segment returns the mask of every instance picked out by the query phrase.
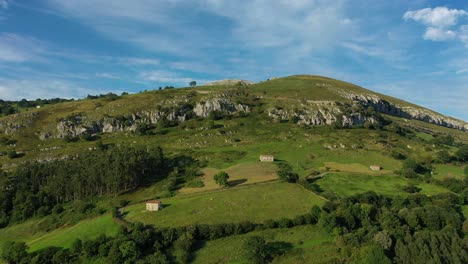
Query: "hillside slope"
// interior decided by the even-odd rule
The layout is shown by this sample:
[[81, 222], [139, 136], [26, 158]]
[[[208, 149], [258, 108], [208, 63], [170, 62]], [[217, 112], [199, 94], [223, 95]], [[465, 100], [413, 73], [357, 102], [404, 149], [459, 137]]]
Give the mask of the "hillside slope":
[[30, 153], [52, 150], [57, 144], [50, 144], [55, 139], [65, 139], [70, 142], [83, 137], [89, 138], [95, 135], [130, 133], [143, 134], [149, 130], [180, 125], [186, 128], [195, 120], [250, 116], [266, 122], [288, 122], [307, 127], [326, 125], [338, 127], [354, 127], [358, 126], [373, 127], [382, 126], [385, 121], [375, 113], [399, 117], [393, 120], [403, 126], [409, 126], [428, 133], [448, 133], [463, 141], [468, 140], [468, 126], [466, 122], [445, 116], [425, 108], [391, 97], [373, 92], [352, 84], [320, 76], [297, 75], [249, 85], [245, 82], [231, 83], [227, 85], [215, 85], [147, 92], [110, 98], [89, 99], [60, 103], [0, 118], [0, 133], [18, 142], [2, 148], [6, 151], [13, 148], [21, 152]]

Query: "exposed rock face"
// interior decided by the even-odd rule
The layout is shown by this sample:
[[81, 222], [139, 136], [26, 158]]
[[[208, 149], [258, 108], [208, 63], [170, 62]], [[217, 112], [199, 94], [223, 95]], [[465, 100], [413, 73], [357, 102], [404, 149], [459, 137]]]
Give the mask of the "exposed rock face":
[[341, 122], [340, 126], [344, 127], [361, 126], [368, 120], [372, 125], [378, 122], [372, 117], [367, 117], [359, 113], [352, 113], [347, 115], [343, 114], [339, 107], [336, 105], [324, 107], [325, 104], [319, 103], [320, 107], [305, 108], [298, 110], [288, 109], [290, 110], [272, 108], [268, 111], [268, 115], [277, 121], [282, 121], [291, 120], [299, 125], [329, 125], [336, 124], [336, 122]]
[[204, 101], [200, 102], [194, 107], [193, 111], [197, 116], [202, 117], [207, 117], [211, 112], [215, 111], [219, 111], [229, 115], [238, 112], [242, 112], [247, 113], [251, 111], [248, 106], [240, 104], [236, 104], [229, 99], [225, 98], [211, 98]]
[[9, 135], [13, 134], [17, 132], [21, 129], [26, 127], [30, 125], [34, 122], [35, 118], [37, 115], [37, 113], [21, 113], [19, 114], [11, 115], [0, 121], [0, 133], [4, 134]]
[[212, 111], [219, 111], [227, 115], [243, 112], [246, 113], [250, 111], [248, 106], [240, 104], [236, 104], [227, 98], [218, 97], [216, 98], [210, 98], [200, 102], [193, 108], [188, 104], [174, 104], [170, 107], [163, 108], [160, 106], [150, 110], [146, 110], [130, 115], [117, 118], [113, 117], [108, 117], [97, 120], [93, 120], [87, 116], [81, 115], [72, 116], [58, 122], [55, 131], [44, 131], [39, 134], [39, 138], [43, 140], [49, 138], [79, 137], [84, 134], [111, 133], [129, 131], [131, 132], [136, 130], [139, 124], [157, 125], [163, 119], [170, 121], [179, 123], [188, 120], [194, 114], [200, 117], [207, 117]]
[[357, 94], [346, 91], [347, 92], [340, 90], [339, 94], [346, 98], [350, 99], [357, 103], [361, 104], [365, 106], [371, 106], [378, 112], [396, 116], [405, 118], [409, 119], [413, 119], [437, 125], [460, 130], [464, 131], [468, 131], [468, 124], [462, 121], [447, 117], [424, 108], [417, 108], [410, 106], [402, 106], [394, 104], [383, 99], [376, 95], [362, 94]]

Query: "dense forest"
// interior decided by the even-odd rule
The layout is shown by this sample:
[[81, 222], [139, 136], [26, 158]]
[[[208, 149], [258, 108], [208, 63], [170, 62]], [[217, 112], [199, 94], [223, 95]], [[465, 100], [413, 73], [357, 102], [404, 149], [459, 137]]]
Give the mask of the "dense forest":
[[19, 166], [16, 170], [10, 173], [2, 172], [0, 179], [0, 228], [12, 222], [20, 222], [36, 215], [43, 216], [51, 213], [55, 206], [76, 200], [82, 200], [93, 197], [111, 194], [116, 194], [120, 192], [130, 190], [148, 183], [155, 182], [167, 176], [167, 169], [164, 156], [161, 148], [136, 149], [131, 147], [115, 147], [101, 145], [101, 147], [75, 157], [71, 157], [67, 159], [43, 163], [34, 162]]

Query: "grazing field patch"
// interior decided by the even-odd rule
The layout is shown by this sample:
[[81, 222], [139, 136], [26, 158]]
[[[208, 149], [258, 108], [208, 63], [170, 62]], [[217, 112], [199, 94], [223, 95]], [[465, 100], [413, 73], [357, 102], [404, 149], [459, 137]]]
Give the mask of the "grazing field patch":
[[451, 192], [449, 190], [432, 184], [413, 182], [409, 179], [394, 175], [367, 175], [357, 174], [335, 173], [326, 175], [315, 182], [320, 186], [320, 188], [327, 192], [333, 192], [342, 197], [370, 191], [385, 195], [396, 196], [398, 195], [405, 196], [409, 194], [402, 190], [406, 186], [413, 184], [420, 188], [422, 193], [430, 195], [447, 192]]
[[230, 189], [229, 188], [217, 191], [193, 195], [184, 195], [163, 199], [163, 210], [156, 212], [146, 212], [144, 203], [131, 206], [125, 208], [126, 220], [148, 224], [152, 224], [156, 226], [173, 227], [184, 226], [194, 224], [207, 224], [230, 223], [245, 221], [260, 222], [269, 219], [278, 219], [282, 217], [292, 217], [309, 212], [311, 207], [316, 204], [321, 206], [324, 202], [322, 198], [304, 189], [299, 185], [280, 182], [273, 183], [265, 183]]
[[433, 175], [433, 177], [438, 179], [451, 178], [456, 178], [462, 180], [465, 178], [464, 172], [464, 168], [463, 166], [459, 166], [448, 164], [437, 164], [439, 165], [435, 165], [435, 171]]
[[[223, 171], [229, 174], [229, 182], [230, 186], [237, 186], [251, 184], [261, 182], [270, 181], [278, 179], [278, 177], [276, 173], [277, 169], [276, 165], [272, 163], [267, 163], [256, 162], [252, 163], [245, 163], [236, 165], [228, 168]], [[178, 192], [182, 194], [185, 194], [208, 191], [211, 190], [220, 189], [221, 187], [214, 182], [213, 176], [221, 170], [211, 168], [207, 168], [203, 170], [204, 176], [201, 178], [205, 186], [198, 188], [183, 188]]]
[[47, 233], [32, 233], [31, 228], [37, 223], [34, 221], [30, 221], [2, 229], [0, 229], [0, 245], [8, 241], [15, 241], [26, 242], [30, 251], [34, 251], [49, 247], [58, 247], [69, 248], [76, 239], [86, 240], [84, 239], [93, 239], [101, 235], [111, 236], [116, 235], [120, 227], [113, 221], [111, 215], [104, 215], [92, 219], [82, 220], [78, 224], [68, 227], [63, 227]]

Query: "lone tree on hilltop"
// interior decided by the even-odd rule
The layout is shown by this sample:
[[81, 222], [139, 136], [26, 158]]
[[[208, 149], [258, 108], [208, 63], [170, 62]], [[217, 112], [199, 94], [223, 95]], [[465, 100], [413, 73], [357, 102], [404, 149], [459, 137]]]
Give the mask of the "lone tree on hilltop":
[[223, 186], [226, 187], [228, 186], [228, 182], [229, 176], [225, 171], [222, 171], [213, 176], [215, 181], [219, 186]]
[[188, 84], [192, 87], [193, 87], [197, 85], [196, 81], [192, 81]]

